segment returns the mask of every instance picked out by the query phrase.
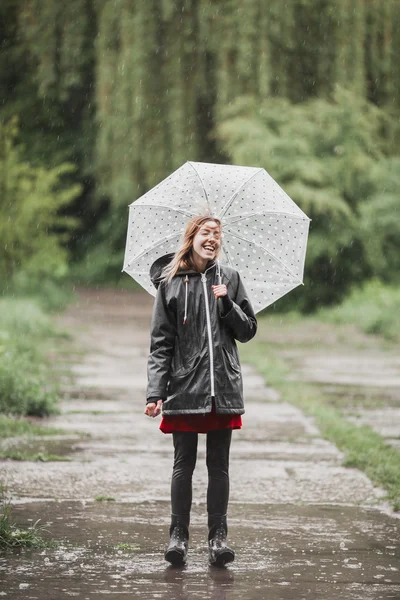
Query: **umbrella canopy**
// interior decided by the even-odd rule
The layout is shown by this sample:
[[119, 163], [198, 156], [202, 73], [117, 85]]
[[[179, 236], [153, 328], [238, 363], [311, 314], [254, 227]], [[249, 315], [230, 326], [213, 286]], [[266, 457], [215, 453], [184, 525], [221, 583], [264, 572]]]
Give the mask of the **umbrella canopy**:
[[192, 162], [187, 162], [159, 184], [130, 205], [126, 249], [123, 269], [153, 295], [157, 292], [150, 280], [150, 268], [154, 261], [178, 248], [187, 223], [193, 216], [208, 215], [219, 218], [223, 225], [223, 243], [219, 261], [239, 271], [256, 312], [260, 311], [302, 283], [309, 225], [310, 220], [264, 169], [259, 168]]

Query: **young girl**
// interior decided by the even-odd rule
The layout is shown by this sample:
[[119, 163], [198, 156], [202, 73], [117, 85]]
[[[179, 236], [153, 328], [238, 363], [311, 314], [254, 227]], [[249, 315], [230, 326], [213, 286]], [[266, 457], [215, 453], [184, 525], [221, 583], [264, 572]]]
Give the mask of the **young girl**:
[[189, 536], [189, 524], [192, 499], [192, 475], [196, 464], [198, 433], [207, 433], [207, 457], [208, 481], [207, 498], [209, 554], [210, 563], [220, 567], [234, 560], [234, 551], [227, 546], [227, 510], [229, 494], [229, 454], [232, 430], [242, 428], [241, 416], [244, 412], [242, 377], [235, 339], [245, 343], [255, 336], [257, 324], [253, 309], [237, 271], [227, 266], [220, 266], [217, 259], [221, 249], [222, 237], [221, 223], [217, 218], [204, 216], [193, 218], [187, 225], [182, 244], [176, 253], [158, 259], [152, 266], [150, 272], [153, 283], [158, 288], [152, 316], [150, 353], [148, 363], [148, 382], [146, 416], [155, 417], [162, 411], [163, 417], [160, 428], [164, 433], [172, 433], [174, 448], [174, 462], [171, 487], [171, 510], [170, 542], [164, 557], [172, 564], [183, 564], [186, 560]]

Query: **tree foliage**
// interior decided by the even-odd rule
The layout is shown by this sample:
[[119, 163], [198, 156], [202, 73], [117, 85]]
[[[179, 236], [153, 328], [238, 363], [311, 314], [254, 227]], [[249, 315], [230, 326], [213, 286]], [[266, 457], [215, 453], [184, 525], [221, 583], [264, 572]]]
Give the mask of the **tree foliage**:
[[371, 193], [365, 201], [360, 204], [359, 209], [360, 220], [359, 222], [366, 262], [370, 267], [372, 272], [383, 282], [400, 284], [400, 254], [399, 250], [400, 230], [400, 157], [390, 157], [383, 163], [374, 164], [371, 170], [370, 178], [373, 182]]
[[37, 280], [44, 275], [59, 277], [65, 275], [67, 267], [67, 251], [64, 245], [68, 239], [72, 228], [76, 226], [76, 218], [64, 216], [59, 212], [81, 193], [81, 187], [77, 184], [66, 186], [62, 179], [74, 170], [73, 166], [66, 163], [51, 169], [33, 166], [21, 158], [21, 147], [14, 143], [18, 132], [16, 118], [0, 127], [0, 237], [1, 241], [0, 264], [0, 278], [3, 286], [10, 283], [18, 271], [23, 271], [27, 276]]
[[[81, 195], [70, 205], [69, 214], [79, 216], [83, 224], [77, 236], [88, 234], [86, 243], [75, 242], [75, 257], [85, 254], [90, 257], [90, 272], [110, 273], [121, 262], [126, 229], [127, 206], [187, 160], [263, 164], [313, 217], [309, 270], [312, 281], [330, 281], [317, 292], [310, 286], [307, 293], [325, 302], [335, 300], [337, 288], [345, 290], [353, 276], [359, 281], [377, 268], [382, 277], [394, 274], [395, 262], [389, 213], [397, 210], [396, 188], [382, 190], [381, 176], [393, 181], [393, 168], [400, 153], [399, 121], [400, 111], [400, 60], [400, 2], [396, 0], [228, 0], [150, 0], [141, 3], [130, 0], [24, 0], [3, 0], [0, 6], [0, 84], [5, 96], [0, 108], [0, 122], [18, 114], [20, 121], [20, 159], [34, 167], [51, 169], [66, 162], [76, 165], [75, 179], [82, 185]], [[382, 226], [371, 244], [365, 243], [381, 201], [387, 209], [378, 213]], [[391, 267], [385, 271], [385, 255]]]
[[365, 277], [378, 272], [389, 281], [398, 277], [399, 258], [396, 245], [400, 235], [400, 222], [393, 217], [399, 212], [398, 179], [398, 159], [388, 159], [381, 133], [387, 118], [384, 112], [351, 92], [339, 90], [334, 101], [311, 99], [301, 104], [292, 104], [287, 100], [275, 99], [259, 104], [251, 97], [241, 97], [224, 111], [224, 118], [216, 128], [216, 138], [222, 150], [234, 164], [263, 166], [312, 219], [307, 258], [306, 277], [308, 291], [303, 299], [303, 308], [311, 309], [321, 303], [331, 303], [341, 298], [352, 284], [362, 281]]
[[[64, 142], [58, 146], [82, 167], [97, 178], [99, 195], [107, 194], [114, 204], [127, 204], [189, 158], [212, 161], [225, 159], [215, 148], [209, 135], [225, 107], [242, 95], [249, 95], [259, 102], [276, 95], [299, 103], [311, 97], [331, 98], [338, 84], [397, 114], [400, 108], [398, 47], [400, 40], [400, 6], [397, 0], [293, 0], [283, 6], [281, 0], [228, 0], [224, 2], [200, 0], [151, 0], [142, 3], [129, 0], [72, 0], [67, 3], [33, 0], [5, 0], [0, 9], [0, 17], [4, 22], [4, 79], [17, 94], [10, 93], [5, 111], [21, 113], [17, 106], [28, 108], [21, 116], [25, 137], [29, 138], [34, 156], [43, 152], [47, 158], [46, 147], [62, 133]], [[31, 93], [29, 103], [21, 90], [28, 85]], [[28, 136], [40, 127], [45, 136]]]

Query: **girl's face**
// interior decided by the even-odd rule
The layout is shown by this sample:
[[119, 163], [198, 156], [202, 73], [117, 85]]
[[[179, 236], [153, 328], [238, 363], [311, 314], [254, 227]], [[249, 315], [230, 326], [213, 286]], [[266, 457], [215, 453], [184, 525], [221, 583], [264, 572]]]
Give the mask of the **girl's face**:
[[206, 221], [197, 232], [193, 240], [193, 251], [195, 259], [199, 258], [203, 261], [213, 260], [218, 254], [221, 244], [221, 228], [215, 221]]

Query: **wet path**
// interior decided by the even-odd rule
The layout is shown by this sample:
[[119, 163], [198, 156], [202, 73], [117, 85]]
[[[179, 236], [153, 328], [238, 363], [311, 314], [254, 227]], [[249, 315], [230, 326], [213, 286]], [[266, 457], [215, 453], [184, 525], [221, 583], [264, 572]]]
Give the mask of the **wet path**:
[[[194, 482], [194, 495], [189, 562], [185, 569], [169, 569], [163, 559], [169, 519], [169, 480], [172, 463], [171, 438], [158, 432], [158, 422], [143, 416], [145, 377], [151, 304], [149, 297], [125, 292], [92, 292], [81, 295], [80, 303], [63, 316], [62, 323], [76, 333], [76, 342], [87, 352], [76, 356], [74, 385], [67, 390], [61, 414], [49, 422], [69, 432], [55, 440], [37, 440], [41, 446], [51, 444], [71, 458], [70, 462], [38, 463], [5, 461], [0, 464], [0, 475], [13, 495], [15, 519], [26, 526], [40, 518], [54, 539], [63, 540], [58, 548], [0, 556], [0, 594], [6, 598], [88, 599], [102, 594], [120, 598], [221, 599], [285, 599], [318, 598], [351, 600], [400, 599], [400, 522], [379, 509], [379, 492], [360, 471], [342, 468], [339, 450], [321, 438], [312, 421], [295, 408], [281, 401], [252, 370], [245, 367], [247, 410], [242, 431], [234, 432], [231, 463], [230, 539], [238, 560], [225, 571], [207, 567], [205, 490], [207, 477], [204, 461], [204, 435], [201, 440]], [[101, 496], [115, 499], [107, 502], [94, 499]]]
[[400, 357], [397, 344], [374, 336], [364, 334], [352, 326], [322, 323], [314, 320], [292, 323], [284, 319], [279, 323], [278, 319], [271, 319], [266, 328], [269, 343], [273, 343], [277, 351], [290, 367], [292, 379], [311, 383], [322, 391], [336, 405], [345, 413], [350, 421], [360, 425], [369, 425], [390, 444], [400, 450]]

